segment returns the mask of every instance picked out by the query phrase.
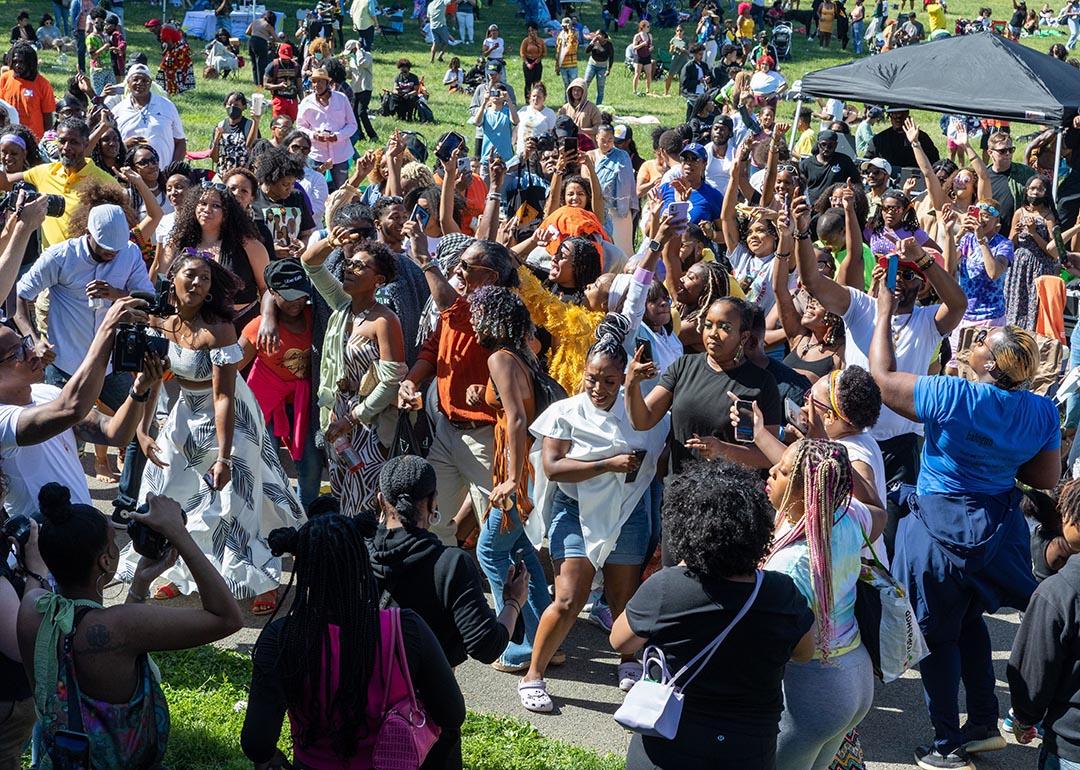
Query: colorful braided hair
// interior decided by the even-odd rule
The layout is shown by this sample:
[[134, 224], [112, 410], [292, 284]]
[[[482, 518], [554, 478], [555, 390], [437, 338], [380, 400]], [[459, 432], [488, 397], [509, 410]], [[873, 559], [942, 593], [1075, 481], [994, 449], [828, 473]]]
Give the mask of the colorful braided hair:
[[846, 448], [837, 442], [811, 439], [804, 439], [794, 444], [795, 451], [790, 481], [780, 507], [781, 512], [786, 511], [797, 485], [801, 482], [803, 505], [803, 515], [795, 526], [773, 545], [772, 554], [800, 540], [805, 540], [809, 550], [811, 583], [814, 595], [814, 610], [818, 624], [817, 646], [823, 661], [828, 659], [832, 634], [832, 613], [834, 605], [832, 571], [831, 535], [837, 510], [847, 509], [852, 494], [852, 472]]

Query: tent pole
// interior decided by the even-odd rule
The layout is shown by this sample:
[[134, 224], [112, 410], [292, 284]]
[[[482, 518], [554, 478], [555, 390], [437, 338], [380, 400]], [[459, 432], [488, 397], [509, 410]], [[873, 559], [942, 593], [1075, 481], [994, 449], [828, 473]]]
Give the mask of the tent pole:
[[795, 113], [792, 122], [792, 128], [789, 140], [789, 152], [793, 150], [794, 145], [796, 141], [796, 132], [795, 128], [797, 125], [798, 115], [800, 114], [803, 101], [802, 95], [800, 90], [800, 94], [796, 101]]
[[1064, 129], [1060, 127], [1056, 131], [1055, 151], [1055, 155], [1053, 171], [1052, 194], [1052, 198], [1056, 207], [1058, 195], [1059, 170], [1062, 150]]

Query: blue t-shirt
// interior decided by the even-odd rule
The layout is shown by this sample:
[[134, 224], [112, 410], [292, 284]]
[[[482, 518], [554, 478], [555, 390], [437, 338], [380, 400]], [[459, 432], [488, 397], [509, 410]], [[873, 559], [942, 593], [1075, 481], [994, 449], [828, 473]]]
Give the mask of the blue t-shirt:
[[1008, 391], [991, 384], [970, 382], [959, 377], [941, 376], [924, 376], [918, 378], [913, 392], [916, 417], [924, 423], [925, 439], [917, 487], [918, 493], [966, 493], [999, 494], [1012, 489], [1018, 468], [1039, 453], [1061, 446], [1058, 410], [1050, 399], [1024, 391]]
[[482, 125], [482, 140], [481, 159], [486, 161], [492, 147], [505, 163], [515, 156], [512, 141], [512, 127], [509, 107], [504, 106], [500, 111], [490, 108], [485, 109]]
[[[689, 222], [699, 224], [706, 221], [712, 222], [720, 218], [724, 195], [719, 189], [707, 181], [703, 181], [700, 187], [691, 191], [688, 199], [690, 203], [689, 216]], [[665, 207], [676, 200], [675, 190], [671, 183], [665, 183], [660, 186], [660, 191]]]

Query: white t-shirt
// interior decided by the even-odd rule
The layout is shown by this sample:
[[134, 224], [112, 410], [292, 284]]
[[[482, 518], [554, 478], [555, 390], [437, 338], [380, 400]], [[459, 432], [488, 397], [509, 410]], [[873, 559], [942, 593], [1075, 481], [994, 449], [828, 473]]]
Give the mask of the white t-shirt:
[[841, 100], [830, 98], [826, 102], [822, 112], [827, 113], [831, 116], [831, 120], [827, 121], [821, 121], [819, 125], [820, 130], [828, 130], [832, 122], [842, 121], [843, 119], [845, 102]]
[[[877, 443], [869, 433], [864, 432], [859, 434], [850, 435], [837, 439], [838, 443], [844, 445], [848, 452], [849, 460], [853, 463], [859, 461], [866, 463], [871, 469], [874, 476], [875, 491], [883, 507], [886, 503], [886, 480], [882, 453]], [[890, 566], [882, 534], [874, 542], [874, 553], [885, 566]]]
[[489, 60], [494, 59], [500, 59], [504, 57], [505, 44], [503, 38], [499, 37], [493, 38], [485, 38], [482, 42], [482, 46], [489, 46], [490, 48], [487, 57]]
[[[942, 339], [936, 323], [937, 305], [921, 307], [916, 305], [912, 314], [892, 317], [892, 328], [894, 333], [897, 370], [921, 376], [926, 374]], [[868, 355], [876, 318], [876, 300], [863, 292], [848, 288], [850, 303], [848, 310], [842, 317], [846, 329], [845, 366], [857, 365], [870, 370]], [[882, 441], [909, 433], [923, 434], [922, 424], [903, 417], [883, 405], [878, 422], [869, 432], [875, 440]]]
[[[745, 291], [747, 302], [758, 305], [767, 315], [776, 302], [772, 280], [776, 262], [773, 254], [763, 257], [754, 256], [745, 243], [741, 243], [727, 255], [736, 279], [741, 282], [748, 278], [749, 286]], [[788, 278], [788, 291], [795, 292], [798, 282], [797, 273], [791, 272]]]
[[72, 503], [93, 504], [80, 460], [74, 430], [68, 430], [39, 444], [21, 447], [17, 443], [17, 427], [21, 413], [28, 408], [48, 403], [59, 397], [61, 389], [45, 384], [33, 384], [31, 388], [32, 403], [24, 406], [0, 405], [0, 457], [8, 488], [4, 506], [9, 515], [30, 515], [38, 510], [38, 492], [44, 484], [53, 481], [69, 487]]
[[144, 138], [157, 152], [161, 167], [165, 167], [173, 161], [174, 141], [186, 138], [184, 130], [177, 108], [169, 99], [152, 92], [146, 107], [140, 107], [129, 97], [122, 98], [112, 109], [120, 134], [125, 142], [134, 137]]
[[711, 183], [726, 195], [731, 173], [735, 160], [736, 146], [730, 139], [726, 146], [726, 151], [722, 157], [716, 157], [714, 153], [714, 143], [709, 142], [705, 147], [709, 157], [705, 171], [706, 180]]
[[172, 232], [176, 217], [177, 212], [174, 211], [169, 213], [164, 214], [155, 230], [154, 237], [154, 243], [166, 243]]
[[557, 114], [550, 108], [545, 106], [542, 110], [536, 110], [529, 105], [518, 111], [517, 141], [515, 151], [520, 154], [524, 152], [526, 140], [531, 137], [542, 135], [554, 130]]

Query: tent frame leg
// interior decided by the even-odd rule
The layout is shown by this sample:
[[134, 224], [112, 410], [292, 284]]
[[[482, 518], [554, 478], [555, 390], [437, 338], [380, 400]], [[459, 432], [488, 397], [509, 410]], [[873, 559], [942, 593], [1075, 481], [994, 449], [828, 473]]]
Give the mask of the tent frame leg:
[[798, 115], [800, 114], [803, 103], [803, 97], [800, 95], [796, 101], [795, 110], [792, 127], [788, 142], [788, 146], [789, 152], [793, 150], [794, 145], [796, 141], [796, 128]]
[[1055, 151], [1054, 164], [1053, 169], [1052, 198], [1056, 206], [1058, 199], [1058, 193], [1059, 173], [1062, 150], [1064, 129], [1060, 127], [1056, 129]]

